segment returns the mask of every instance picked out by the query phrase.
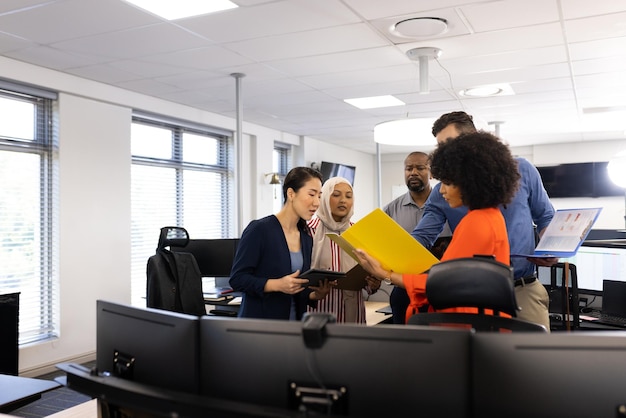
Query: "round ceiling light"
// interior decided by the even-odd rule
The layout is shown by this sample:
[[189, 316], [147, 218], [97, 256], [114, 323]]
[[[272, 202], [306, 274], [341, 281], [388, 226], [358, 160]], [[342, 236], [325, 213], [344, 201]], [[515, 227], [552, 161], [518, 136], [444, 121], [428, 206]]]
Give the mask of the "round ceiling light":
[[497, 86], [483, 86], [481, 87], [469, 88], [461, 91], [460, 93], [462, 96], [475, 97], [486, 97], [498, 95], [502, 93], [503, 89]]
[[418, 17], [399, 21], [390, 28], [390, 32], [394, 35], [406, 38], [419, 38], [430, 37], [443, 34], [447, 31], [448, 27], [447, 20], [442, 18], [430, 17]]
[[377, 124], [374, 128], [374, 138], [377, 143], [388, 145], [413, 146], [432, 147], [436, 146], [436, 141], [430, 132], [435, 119], [400, 119]]

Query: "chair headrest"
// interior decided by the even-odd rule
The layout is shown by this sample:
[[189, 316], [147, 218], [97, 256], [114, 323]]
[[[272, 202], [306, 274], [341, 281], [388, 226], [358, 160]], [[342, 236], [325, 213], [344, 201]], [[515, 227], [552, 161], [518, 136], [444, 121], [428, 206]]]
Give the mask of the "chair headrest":
[[495, 260], [482, 257], [471, 257], [448, 260], [434, 265], [430, 269], [426, 283], [426, 295], [431, 305], [437, 310], [455, 307], [473, 307], [485, 309], [491, 309], [514, 316], [519, 309], [515, 297], [513, 268]]
[[157, 249], [157, 251], [169, 246], [184, 247], [188, 244], [189, 240], [189, 235], [186, 229], [182, 227], [172, 226], [167, 226], [160, 229], [160, 234]]

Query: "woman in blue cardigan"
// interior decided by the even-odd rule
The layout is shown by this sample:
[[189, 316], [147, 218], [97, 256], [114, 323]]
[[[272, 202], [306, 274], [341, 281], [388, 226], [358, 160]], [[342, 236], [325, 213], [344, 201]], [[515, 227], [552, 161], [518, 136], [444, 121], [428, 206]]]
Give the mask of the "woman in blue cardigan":
[[322, 176], [318, 171], [307, 167], [294, 167], [287, 175], [283, 183], [284, 205], [278, 213], [250, 222], [243, 232], [238, 245], [231, 273], [230, 285], [235, 291], [243, 292], [242, 303], [239, 310], [239, 317], [273, 319], [289, 319], [300, 320], [308, 306], [316, 307], [317, 301], [329, 294], [330, 286], [327, 281], [319, 287], [304, 287], [308, 280], [299, 278], [299, 274], [309, 269], [311, 264], [312, 238], [305, 222], [311, 219], [319, 207], [322, 184]]

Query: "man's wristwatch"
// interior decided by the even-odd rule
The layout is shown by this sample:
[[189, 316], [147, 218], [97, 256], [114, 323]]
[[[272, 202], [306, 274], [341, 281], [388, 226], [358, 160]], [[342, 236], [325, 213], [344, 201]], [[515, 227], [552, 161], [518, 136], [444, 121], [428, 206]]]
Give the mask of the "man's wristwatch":
[[384, 282], [389, 285], [390, 284], [392, 284], [391, 277], [391, 276], [393, 272], [391, 269], [388, 274], [384, 277], [383, 282]]

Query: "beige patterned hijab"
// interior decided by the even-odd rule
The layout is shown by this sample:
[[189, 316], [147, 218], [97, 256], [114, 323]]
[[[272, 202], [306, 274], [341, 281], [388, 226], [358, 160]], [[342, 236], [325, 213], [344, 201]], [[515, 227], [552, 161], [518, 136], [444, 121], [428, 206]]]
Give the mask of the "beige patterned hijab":
[[327, 269], [332, 269], [338, 271], [347, 271], [356, 265], [356, 261], [350, 256], [342, 252], [340, 258], [341, 262], [338, 268], [333, 268], [331, 248], [331, 244], [336, 245], [326, 237], [326, 233], [335, 233], [340, 234], [350, 227], [350, 220], [354, 212], [354, 205], [347, 215], [339, 221], [335, 221], [331, 213], [330, 198], [337, 184], [345, 183], [352, 187], [349, 181], [342, 177], [332, 177], [325, 182], [322, 189], [320, 206], [315, 214], [320, 220], [313, 238], [313, 249], [311, 266], [314, 268]]

